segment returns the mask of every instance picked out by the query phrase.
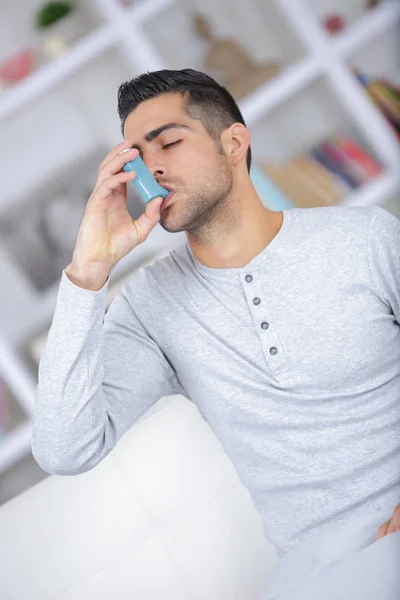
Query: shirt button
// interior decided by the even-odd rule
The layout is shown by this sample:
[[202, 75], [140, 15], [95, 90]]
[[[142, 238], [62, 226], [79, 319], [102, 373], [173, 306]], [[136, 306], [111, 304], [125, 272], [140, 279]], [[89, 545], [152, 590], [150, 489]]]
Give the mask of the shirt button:
[[267, 330], [269, 326], [269, 323], [265, 322], [263, 322], [261, 323], [261, 327], [263, 330]]
[[270, 350], [269, 349], [271, 355], [276, 355], [278, 351], [279, 350], [275, 347], [271, 347]]
[[250, 274], [246, 275], [245, 280], [245, 281], [249, 283], [253, 281], [253, 279], [252, 275], [248, 275]]
[[253, 304], [255, 305], [259, 305], [261, 302], [260, 298], [256, 297], [253, 300]]

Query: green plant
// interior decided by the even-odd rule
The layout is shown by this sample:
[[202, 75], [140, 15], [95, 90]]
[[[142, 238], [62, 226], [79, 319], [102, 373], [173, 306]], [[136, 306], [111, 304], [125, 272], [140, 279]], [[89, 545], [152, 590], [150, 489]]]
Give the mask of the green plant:
[[68, 14], [72, 11], [74, 7], [71, 2], [53, 1], [44, 4], [39, 10], [36, 15], [36, 26], [39, 28], [43, 28], [47, 27], [51, 25]]

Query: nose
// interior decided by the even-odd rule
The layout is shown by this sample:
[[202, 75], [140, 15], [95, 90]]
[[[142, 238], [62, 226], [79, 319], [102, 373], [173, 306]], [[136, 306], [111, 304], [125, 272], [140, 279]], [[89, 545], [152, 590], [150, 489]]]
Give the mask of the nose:
[[143, 156], [143, 160], [151, 173], [156, 180], [159, 178], [164, 178], [166, 174], [166, 170], [165, 166], [161, 163], [160, 157], [146, 155], [148, 156]]

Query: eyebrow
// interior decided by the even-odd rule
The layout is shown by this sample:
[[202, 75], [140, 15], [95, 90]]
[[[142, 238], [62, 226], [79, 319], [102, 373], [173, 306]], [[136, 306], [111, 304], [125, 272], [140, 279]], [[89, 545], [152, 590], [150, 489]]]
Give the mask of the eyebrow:
[[[163, 132], [170, 129], [191, 129], [187, 125], [171, 122], [173, 123], [168, 123], [157, 128], [144, 135], [144, 137], [147, 142], [151, 142], [156, 138]], [[141, 151], [141, 146], [138, 144], [133, 144], [132, 147]]]

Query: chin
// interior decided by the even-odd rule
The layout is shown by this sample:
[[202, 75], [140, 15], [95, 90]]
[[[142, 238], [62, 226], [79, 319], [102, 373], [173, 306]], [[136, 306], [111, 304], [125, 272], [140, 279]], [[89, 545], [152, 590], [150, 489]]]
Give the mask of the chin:
[[166, 231], [170, 233], [175, 233], [187, 231], [188, 227], [189, 229], [188, 223], [179, 218], [179, 213], [173, 214], [172, 206], [167, 208], [163, 213], [164, 213], [161, 218], [159, 222], [160, 226]]

